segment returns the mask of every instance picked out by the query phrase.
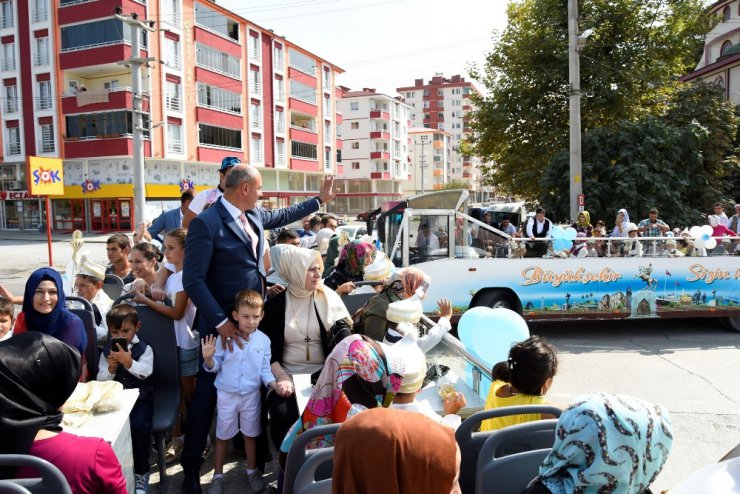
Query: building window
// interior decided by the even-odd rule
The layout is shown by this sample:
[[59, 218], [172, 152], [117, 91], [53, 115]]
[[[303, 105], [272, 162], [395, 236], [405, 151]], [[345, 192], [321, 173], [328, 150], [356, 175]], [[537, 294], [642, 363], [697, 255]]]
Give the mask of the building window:
[[119, 80], [117, 79], [112, 79], [114, 80], [109, 80], [104, 82], [103, 84], [104, 88], [105, 91], [112, 92], [116, 91], [120, 86], [119, 84]]
[[462, 104], [462, 100], [456, 99], [457, 100], [453, 100], [452, 103], [453, 106], [461, 106]]
[[355, 170], [359, 170], [360, 168], [360, 162], [352, 162], [351, 165], [352, 169]]
[[0, 60], [0, 70], [7, 71], [14, 71], [16, 66], [15, 59], [15, 43], [7, 43], [2, 45], [2, 60]]
[[331, 96], [327, 95], [324, 95], [323, 100], [323, 113], [325, 117], [330, 118], [331, 118]]
[[720, 52], [720, 56], [724, 55], [728, 49], [732, 47], [733, 46], [731, 41], [727, 40], [722, 44]]
[[53, 103], [51, 91], [51, 81], [38, 81], [38, 91], [37, 110], [47, 110], [52, 108], [52, 103]]
[[723, 18], [725, 22], [729, 22], [731, 18], [731, 10], [729, 6], [728, 6], [724, 8], [723, 13]]
[[285, 143], [282, 141], [276, 141], [276, 165], [281, 166], [285, 166]]
[[239, 41], [239, 26], [237, 22], [223, 15], [219, 12], [201, 3], [195, 2], [195, 23], [200, 26], [217, 33], [224, 37], [229, 38], [235, 41]]
[[324, 158], [325, 162], [325, 168], [330, 169], [332, 164], [332, 154], [331, 147], [325, 147], [325, 154]]
[[276, 77], [274, 81], [274, 87], [275, 101], [284, 102], [285, 98], [285, 91], [284, 84], [282, 79]]
[[350, 110], [353, 111], [358, 111], [359, 109], [359, 103], [357, 102], [351, 102], [350, 105]]
[[[69, 139], [84, 139], [107, 138], [126, 136], [130, 136], [133, 132], [132, 115], [132, 111], [114, 111], [112, 112], [105, 112], [71, 115], [66, 116], [66, 137]], [[149, 125], [149, 119], [148, 115], [143, 115], [143, 125], [144, 129], [148, 129]], [[148, 137], [148, 130], [144, 130], [144, 134]]]
[[237, 114], [241, 114], [241, 94], [232, 92], [218, 87], [199, 82], [197, 84], [197, 99], [198, 105], [213, 109]]
[[298, 129], [315, 133], [317, 132], [316, 119], [312, 117], [307, 116], [293, 112], [291, 112], [291, 126]]
[[66, 52], [100, 46], [104, 46], [126, 42], [130, 42], [131, 38], [131, 30], [130, 26], [117, 19], [107, 19], [103, 20], [61, 27], [61, 51]]
[[330, 91], [331, 89], [331, 69], [327, 67], [325, 67], [323, 71], [323, 87], [325, 91]]
[[242, 133], [241, 129], [230, 129], [203, 124], [199, 124], [199, 144], [234, 149], [242, 149]]
[[273, 50], [273, 67], [277, 70], [284, 70], [284, 51], [281, 45], [274, 45]]
[[430, 102], [428, 101], [424, 101], [423, 103], [423, 107], [424, 109], [428, 109], [430, 106]]
[[5, 100], [4, 111], [7, 113], [14, 113], [18, 111], [17, 85], [12, 85], [10, 86], [5, 86]]
[[250, 151], [250, 161], [254, 163], [260, 163], [263, 161], [262, 154], [262, 140], [260, 136], [252, 136], [251, 140]]
[[240, 60], [214, 48], [196, 42], [196, 65], [198, 65], [222, 74], [238, 79], [240, 79]]
[[166, 109], [174, 111], [182, 111], [181, 87], [179, 83], [167, 81], [165, 86], [166, 96]]
[[261, 95], [262, 93], [261, 74], [260, 70], [250, 69], [249, 74], [250, 72], [250, 91], [256, 95]]
[[359, 122], [351, 122], [350, 126], [352, 130], [358, 130], [359, 128]]
[[48, 65], [49, 63], [48, 37], [40, 37], [35, 39], [35, 53], [33, 59], [34, 66]]
[[10, 28], [14, 27], [14, 6], [12, 0], [0, 2], [0, 28]]
[[360, 148], [360, 146], [359, 142], [352, 142], [351, 145], [351, 149], [352, 149], [356, 150]]
[[316, 61], [312, 58], [292, 48], [289, 48], [289, 62], [290, 66], [298, 70], [306, 73], [315, 77], [316, 69]]
[[325, 121], [324, 124], [324, 142], [328, 144], [332, 143], [332, 139], [331, 122], [329, 121]]
[[281, 110], [276, 110], [275, 112], [276, 124], [276, 131], [280, 133], [284, 133], [286, 129], [285, 128], [285, 112]]
[[32, 22], [43, 22], [48, 20], [49, 9], [48, 8], [48, 0], [33, 0]]
[[183, 152], [182, 131], [182, 126], [178, 124], [168, 123], [167, 126], [168, 151], [172, 153], [176, 153], [180, 154]]
[[41, 124], [41, 134], [40, 149], [42, 153], [55, 153], [55, 147], [54, 128], [53, 124]]
[[315, 105], [317, 104], [316, 95], [316, 88], [309, 86], [291, 78], [290, 83], [290, 97]]
[[179, 70], [181, 67], [181, 61], [179, 45], [179, 41], [168, 38], [164, 38], [164, 62], [170, 67]]
[[176, 27], [180, 26], [180, 8], [179, 10], [180, 0], [162, 0], [160, 4], [161, 6], [161, 17], [163, 21], [168, 23]]
[[407, 92], [406, 95], [407, 98], [414, 98], [415, 96], [415, 92], [411, 91], [413, 92]]
[[302, 159], [317, 160], [317, 146], [314, 144], [305, 143], [298, 141], [293, 140], [291, 143], [292, 153], [292, 157]]
[[262, 113], [261, 104], [254, 102], [252, 102], [250, 106], [251, 120], [251, 126], [255, 128], [262, 128]]
[[260, 41], [258, 36], [252, 36], [251, 33], [248, 37], [249, 41], [249, 57], [255, 60], [259, 61], [261, 58]]
[[13, 127], [11, 128], [7, 128], [6, 153], [8, 155], [21, 155], [21, 150], [20, 131], [19, 127]]

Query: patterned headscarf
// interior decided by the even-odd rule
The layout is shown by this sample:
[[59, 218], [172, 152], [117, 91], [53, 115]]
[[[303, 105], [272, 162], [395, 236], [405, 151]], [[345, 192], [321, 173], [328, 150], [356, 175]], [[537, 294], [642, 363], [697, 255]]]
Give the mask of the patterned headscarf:
[[[402, 383], [405, 363], [404, 356], [398, 351], [394, 352], [391, 346], [379, 343], [361, 335], [352, 335], [341, 340], [327, 357], [323, 368], [304, 411], [301, 416], [286, 435], [280, 450], [287, 453], [293, 442], [303, 431], [317, 426], [344, 422], [347, 418], [351, 408], [358, 405], [365, 409], [390, 406]], [[332, 446], [333, 442], [328, 437], [312, 441], [312, 447]]]
[[629, 396], [595, 393], [578, 398], [563, 412], [558, 421], [555, 442], [551, 452], [540, 467], [538, 479], [554, 494], [587, 493], [640, 494], [647, 490], [662, 469], [672, 445], [672, 426], [668, 412], [663, 408]]
[[406, 299], [414, 295], [418, 288], [428, 286], [429, 282], [428, 276], [418, 268], [408, 267], [397, 271], [391, 276], [386, 284], [384, 291], [389, 292], [394, 295], [393, 301]]
[[354, 281], [363, 280], [364, 268], [374, 260], [376, 249], [374, 244], [353, 240], [342, 247], [338, 260], [337, 267], [343, 270], [348, 277]]

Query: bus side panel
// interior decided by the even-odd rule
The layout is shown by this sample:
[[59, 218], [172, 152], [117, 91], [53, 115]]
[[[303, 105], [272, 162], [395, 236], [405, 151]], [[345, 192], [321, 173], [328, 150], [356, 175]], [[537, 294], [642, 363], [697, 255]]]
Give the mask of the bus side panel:
[[433, 278], [430, 289], [424, 301], [424, 310], [429, 313], [436, 311], [436, 301], [443, 297], [450, 298], [457, 313], [466, 311], [479, 290], [508, 288], [518, 295], [524, 317], [528, 319], [554, 319], [713, 316], [717, 317], [740, 316], [740, 264], [735, 256], [718, 256], [714, 257], [652, 258], [544, 258], [510, 259], [501, 258], [473, 259], [443, 259], [415, 265]]

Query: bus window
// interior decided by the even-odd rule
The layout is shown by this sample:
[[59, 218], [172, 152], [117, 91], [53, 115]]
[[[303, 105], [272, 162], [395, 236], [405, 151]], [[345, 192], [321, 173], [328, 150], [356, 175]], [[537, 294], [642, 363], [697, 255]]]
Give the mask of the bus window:
[[449, 245], [450, 243], [447, 228], [448, 216], [430, 216], [414, 217], [409, 223], [409, 250], [410, 254], [409, 263], [414, 264], [425, 262], [436, 259], [445, 258], [449, 257]]

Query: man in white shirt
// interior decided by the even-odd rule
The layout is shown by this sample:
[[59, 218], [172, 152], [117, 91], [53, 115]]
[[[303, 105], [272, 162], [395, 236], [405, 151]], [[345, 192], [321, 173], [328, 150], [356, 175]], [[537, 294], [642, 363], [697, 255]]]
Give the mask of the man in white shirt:
[[215, 188], [204, 190], [197, 194], [190, 204], [182, 220], [182, 227], [187, 228], [194, 217], [201, 213], [206, 207], [214, 203], [217, 199], [223, 195], [225, 181], [231, 169], [241, 161], [236, 157], [230, 156], [223, 159], [219, 171], [219, 185]]
[[552, 222], [545, 217], [545, 211], [542, 207], [538, 207], [535, 212], [535, 216], [528, 219], [526, 224], [525, 231], [526, 235], [531, 241], [526, 243], [526, 252], [525, 257], [541, 257], [547, 254], [548, 246], [548, 242], [542, 241], [534, 241], [537, 239], [549, 239], [551, 236]]

